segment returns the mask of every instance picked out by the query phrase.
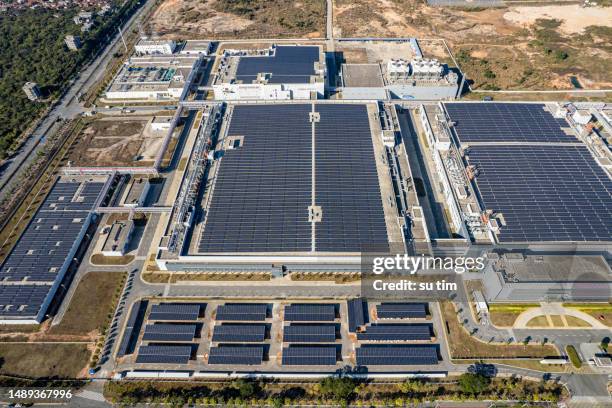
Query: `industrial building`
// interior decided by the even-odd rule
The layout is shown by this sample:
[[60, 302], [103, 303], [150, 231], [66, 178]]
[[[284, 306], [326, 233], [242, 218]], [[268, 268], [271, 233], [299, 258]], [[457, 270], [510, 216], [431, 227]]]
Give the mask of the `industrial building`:
[[195, 40], [186, 40], [180, 49], [179, 53], [183, 55], [198, 55], [209, 56], [213, 48], [213, 43], [209, 41]]
[[215, 100], [255, 100], [259, 99], [268, 100], [311, 99], [321, 98], [325, 95], [326, 71], [325, 56], [320, 46], [294, 46], [278, 45], [268, 49], [256, 50], [225, 50], [217, 66], [217, 72], [216, 81], [213, 85]]
[[200, 57], [183, 55], [153, 55], [140, 57], [131, 57], [121, 68], [105, 92], [105, 98], [109, 100], [137, 99], [142, 100], [178, 100], [187, 91], [186, 86], [190, 81], [190, 77], [200, 65]]
[[447, 66], [434, 59], [425, 59], [421, 57], [416, 57], [411, 61], [404, 59], [392, 59], [383, 64], [376, 63], [358, 64], [343, 64], [340, 71], [341, 83], [340, 90], [342, 99], [367, 99], [371, 100], [390, 99], [446, 100], [454, 99], [459, 96], [459, 78], [456, 72], [449, 70]]
[[471, 188], [475, 191], [480, 214], [494, 242], [503, 244], [540, 242], [603, 243], [612, 241], [612, 179], [605, 169], [600, 166], [589, 149], [579, 140], [566, 119], [553, 117], [552, 108], [543, 104], [497, 103], [444, 103], [453, 139], [457, 141]]
[[[216, 154], [219, 158], [214, 175], [214, 188], [207, 192], [201, 210], [191, 211], [186, 220], [191, 239], [177, 237], [171, 223], [160, 245], [157, 263], [162, 270], [213, 270], [227, 264], [235, 265], [238, 269], [269, 270], [272, 264], [290, 265], [296, 269], [316, 270], [332, 263], [358, 270], [359, 254], [369, 248], [388, 249], [388, 242], [402, 242], [401, 231], [386, 195], [392, 191], [390, 176], [376, 158], [384, 154], [377, 106], [361, 104], [304, 104], [232, 105], [224, 123]], [[172, 243], [190, 241], [188, 246], [171, 248]], [[206, 214], [203, 220], [198, 214]]]
[[483, 281], [486, 289], [486, 296], [489, 301], [504, 302], [512, 301], [517, 302], [538, 302], [583, 301], [608, 302], [612, 294], [612, 270], [603, 255], [525, 255], [521, 253], [506, 253], [499, 255], [495, 253], [489, 253], [488, 257], [492, 262], [485, 272]]
[[119, 257], [125, 255], [134, 229], [134, 222], [131, 220], [127, 220], [123, 221], [117, 221], [112, 224], [107, 234], [101, 251], [102, 255], [112, 257]]
[[108, 187], [107, 177], [93, 179], [61, 179], [57, 181], [8, 256], [0, 268], [0, 324], [32, 324], [41, 322], [79, 247], [94, 216], [94, 211]]
[[176, 42], [172, 40], [153, 40], [145, 38], [141, 38], [136, 44], [134, 48], [136, 54], [141, 55], [169, 55], [173, 54], [176, 48]]

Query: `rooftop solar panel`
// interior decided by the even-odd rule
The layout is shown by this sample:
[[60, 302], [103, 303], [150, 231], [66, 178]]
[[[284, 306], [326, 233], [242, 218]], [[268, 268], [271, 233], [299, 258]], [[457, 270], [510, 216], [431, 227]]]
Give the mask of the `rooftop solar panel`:
[[315, 141], [315, 205], [322, 208], [322, 219], [313, 225], [309, 220], [309, 207], [313, 205], [312, 170], [313, 159], [312, 138], [313, 125], [310, 121], [311, 104], [294, 104], [290, 105], [239, 105], [234, 107], [226, 137], [243, 137], [240, 147], [225, 150], [215, 182], [211, 200], [198, 245], [199, 253], [309, 252], [313, 250], [323, 252], [359, 252], [373, 245], [378, 248], [387, 246], [387, 234], [366, 105], [315, 105], [315, 109], [320, 115], [320, 121], [314, 123]]
[[126, 325], [121, 342], [117, 351], [117, 357], [122, 357], [125, 355], [132, 354], [137, 338], [137, 334], [140, 329], [146, 308], [147, 301], [137, 301], [133, 303]]
[[236, 252], [309, 251], [311, 247], [311, 225], [308, 219], [308, 207], [311, 203], [311, 125], [308, 120], [311, 105], [295, 105], [251, 106], [239, 105], [234, 108], [227, 136], [244, 136], [243, 147], [226, 150], [221, 160], [209, 209], [199, 244], [199, 252]]
[[215, 326], [212, 339], [213, 342], [263, 342], [265, 338], [266, 326], [262, 324], [223, 324]]
[[336, 317], [336, 304], [292, 304], [285, 306], [284, 314], [284, 321], [334, 321]]
[[595, 161], [586, 146], [549, 145], [543, 146], [471, 146], [467, 152], [468, 163], [477, 166], [476, 186], [485, 208], [503, 216], [505, 223], [500, 226], [499, 242], [537, 242], [548, 241], [557, 242], [612, 241], [612, 180]]
[[139, 348], [138, 355], [136, 359], [136, 363], [163, 364], [187, 364], [190, 358], [192, 351], [192, 346], [162, 345], [146, 345]]
[[393, 319], [416, 318], [425, 318], [427, 314], [427, 305], [424, 303], [382, 303], [376, 306], [377, 314], [378, 319]]
[[390, 366], [401, 365], [433, 365], [438, 364], [437, 346], [421, 345], [364, 345], [356, 349], [356, 354], [357, 364], [362, 366], [375, 365], [386, 365]]
[[263, 73], [270, 74], [269, 83], [310, 83], [310, 76], [315, 75], [315, 62], [319, 62], [319, 47], [311, 46], [276, 46], [273, 56], [240, 57], [236, 73], [236, 79], [245, 83], [251, 83], [257, 79], [258, 74]]
[[498, 103], [488, 103], [446, 103], [445, 107], [451, 120], [456, 123], [454, 127], [461, 143], [490, 142], [579, 142], [574, 136], [567, 135], [561, 128], [570, 128], [569, 124], [563, 119], [557, 119], [550, 112], [546, 111], [544, 104]]
[[375, 324], [367, 327], [365, 332], [357, 333], [357, 339], [365, 341], [427, 341], [431, 340], [432, 334], [432, 330], [431, 325], [387, 324]]
[[[51, 285], [62, 278], [72, 260], [73, 247], [80, 244], [80, 239], [88, 225], [91, 212], [98, 197], [102, 192], [104, 184], [89, 181], [77, 182], [60, 179], [55, 183], [12, 250], [0, 268], [0, 314], [4, 319], [17, 318], [38, 318], [43, 312], [43, 305], [48, 305], [56, 290]], [[8, 288], [4, 286], [17, 283], [20, 288]], [[38, 289], [30, 289], [37, 285]]]
[[226, 304], [218, 306], [216, 316], [216, 320], [245, 321], [263, 321], [267, 318], [268, 304], [245, 303], [247, 304]]
[[165, 303], [158, 304], [154, 304], [149, 315], [149, 320], [172, 321], [194, 321], [198, 319], [201, 305], [197, 304], [166, 303]]
[[282, 365], [335, 365], [337, 360], [337, 349], [335, 345], [307, 346], [292, 345], [283, 349], [282, 358]]
[[357, 252], [364, 251], [373, 246], [380, 248], [388, 247], [388, 239], [378, 178], [367, 109], [366, 105], [325, 105], [316, 105], [316, 111], [320, 113], [320, 122], [316, 124], [316, 184], [316, 204], [322, 207], [322, 221], [315, 224], [316, 250], [328, 252]]
[[166, 341], [185, 342], [189, 342], [193, 340], [195, 336], [196, 328], [196, 324], [169, 324], [157, 323], [155, 324], [151, 324], [146, 326], [143, 338], [144, 341]]
[[216, 347], [211, 347], [208, 360], [208, 364], [244, 365], [258, 365], [262, 363], [264, 352], [263, 346], [256, 345], [240, 346], [234, 346], [223, 345]]
[[293, 324], [284, 327], [283, 336], [283, 342], [292, 343], [333, 343], [336, 339], [336, 325], [304, 324]]

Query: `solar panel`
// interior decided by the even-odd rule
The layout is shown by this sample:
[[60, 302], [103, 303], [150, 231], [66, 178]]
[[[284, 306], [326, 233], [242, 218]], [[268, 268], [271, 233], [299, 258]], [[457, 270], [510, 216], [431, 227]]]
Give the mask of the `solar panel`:
[[424, 303], [382, 303], [376, 306], [377, 314], [377, 318], [382, 319], [394, 319], [417, 318], [426, 318], [427, 314], [427, 305]]
[[310, 76], [315, 75], [315, 64], [319, 59], [319, 47], [309, 46], [276, 46], [273, 56], [241, 57], [239, 60], [236, 72], [236, 79], [245, 83], [251, 83], [257, 79], [258, 74], [263, 73], [270, 74], [269, 83], [310, 83]]
[[212, 339], [213, 342], [264, 342], [266, 330], [266, 325], [258, 324], [224, 324], [215, 326]]
[[496, 146], [470, 146], [467, 155], [468, 163], [476, 166], [478, 173], [476, 180], [477, 189], [485, 208], [503, 216], [504, 223], [500, 227], [500, 233], [497, 237], [500, 242], [531, 242], [550, 241], [557, 242], [612, 241], [612, 179], [595, 161], [586, 146], [551, 145], [539, 146]]
[[429, 345], [363, 345], [356, 349], [356, 354], [357, 364], [366, 366], [371, 365], [386, 365], [390, 366], [401, 365], [433, 365], [438, 364], [437, 346]]
[[143, 338], [144, 341], [171, 341], [182, 342], [191, 341], [195, 338], [196, 324], [169, 324], [157, 323], [155, 324], [151, 324], [146, 326]]
[[135, 363], [163, 364], [187, 364], [190, 358], [192, 351], [192, 346], [160, 345], [146, 345], [140, 347]]
[[309, 251], [311, 247], [311, 224], [308, 218], [308, 208], [311, 204], [311, 126], [309, 122], [310, 105], [290, 105], [234, 106], [227, 136], [244, 136], [243, 146], [225, 151], [217, 174], [212, 198], [199, 244], [199, 252], [232, 252]]
[[316, 105], [316, 111], [320, 113], [320, 122], [316, 124], [316, 170], [316, 204], [322, 207], [322, 221], [315, 224], [316, 251], [335, 252], [359, 252], [373, 246], [380, 248], [388, 247], [388, 239], [378, 178], [367, 109], [365, 105], [325, 105]]
[[348, 308], [348, 328], [349, 332], [356, 332], [357, 328], [362, 326], [366, 324], [367, 320], [367, 304], [364, 299], [358, 298], [360, 299], [352, 299], [347, 302]]
[[310, 121], [313, 104], [292, 104], [288, 105], [238, 105], [233, 108], [227, 134], [228, 138], [241, 137], [240, 147], [226, 149], [220, 163], [210, 203], [198, 245], [199, 253], [309, 252], [313, 250], [324, 252], [359, 252], [372, 245], [387, 246], [388, 240], [367, 109], [365, 105], [313, 105], [321, 120], [314, 123], [315, 141], [315, 205], [322, 208], [322, 220], [313, 224], [309, 219], [309, 207], [313, 205], [312, 194], [312, 137], [313, 125]]
[[58, 281], [62, 280], [65, 272], [72, 261], [73, 247], [80, 245], [80, 240], [89, 224], [91, 212], [99, 195], [103, 193], [104, 183], [87, 181], [79, 182], [60, 179], [52, 186], [50, 191], [0, 268], [0, 316], [6, 319], [16, 318], [23, 319], [38, 319], [44, 312], [43, 307], [48, 307], [55, 293]]
[[430, 325], [387, 324], [375, 324], [367, 327], [365, 332], [361, 332], [357, 333], [357, 339], [361, 341], [420, 341], [418, 340], [427, 341], [431, 340], [432, 334], [432, 329]]
[[146, 309], [147, 301], [137, 301], [133, 303], [126, 325], [120, 345], [117, 352], [117, 357], [121, 357], [128, 354], [132, 354], [142, 322]]
[[337, 349], [335, 345], [313, 346], [306, 346], [292, 345], [283, 349], [282, 358], [282, 365], [335, 365], [337, 360]]
[[149, 315], [149, 320], [170, 321], [194, 321], [199, 318], [201, 304], [164, 303], [154, 304]]
[[562, 129], [571, 127], [564, 119], [557, 119], [550, 112], [546, 111], [543, 104], [507, 103], [448, 103], [444, 105], [451, 120], [455, 123], [454, 128], [461, 143], [486, 142], [579, 142], [574, 136], [567, 135]]
[[234, 346], [223, 345], [216, 347], [211, 347], [208, 360], [208, 364], [246, 365], [258, 365], [262, 363], [264, 352], [263, 346], [256, 345], [240, 346]]
[[283, 338], [283, 342], [302, 343], [333, 343], [336, 339], [336, 325], [294, 324], [293, 324], [284, 327]]
[[243, 321], [264, 321], [267, 316], [268, 304], [258, 304], [254, 303], [252, 304], [249, 303], [245, 304], [226, 304], [218, 306], [216, 316], [216, 320]]
[[284, 321], [334, 321], [336, 317], [336, 304], [292, 304], [285, 306], [284, 314]]

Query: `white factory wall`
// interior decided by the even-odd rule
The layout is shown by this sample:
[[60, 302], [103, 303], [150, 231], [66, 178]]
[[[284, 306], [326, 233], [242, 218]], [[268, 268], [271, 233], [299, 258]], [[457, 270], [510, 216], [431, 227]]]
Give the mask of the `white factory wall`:
[[458, 86], [457, 84], [445, 86], [439, 85], [429, 85], [431, 86], [423, 85], [416, 86], [410, 85], [402, 85], [396, 84], [387, 86], [392, 98], [403, 99], [431, 100], [454, 99], [458, 90]]

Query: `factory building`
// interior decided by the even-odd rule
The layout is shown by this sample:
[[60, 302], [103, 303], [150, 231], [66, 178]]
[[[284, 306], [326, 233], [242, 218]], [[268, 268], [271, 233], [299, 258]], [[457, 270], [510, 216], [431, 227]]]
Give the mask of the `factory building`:
[[130, 219], [125, 221], [118, 221], [112, 224], [104, 242], [101, 253], [105, 256], [113, 257], [117, 257], [125, 255], [134, 229], [134, 222]]
[[135, 52], [140, 55], [169, 55], [173, 54], [176, 47], [175, 41], [171, 40], [150, 40], [145, 38], [141, 38], [135, 46]]
[[179, 99], [183, 93], [190, 76], [200, 63], [199, 56], [150, 55], [141, 57], [132, 57], [124, 65], [109, 86], [105, 94], [106, 99], [172, 100]]
[[404, 59], [391, 59], [385, 64], [372, 63], [368, 64], [343, 64], [341, 68], [341, 93], [343, 99], [414, 99], [427, 100], [456, 99], [459, 90], [458, 77], [457, 73], [449, 70], [447, 66], [434, 59], [427, 59], [417, 56], [411, 61]]
[[217, 69], [217, 79], [213, 85], [215, 100], [279, 100], [302, 99], [316, 99], [324, 96], [326, 71], [325, 58], [320, 46], [273, 46], [269, 49], [241, 51], [237, 50], [226, 50]]
[[391, 59], [385, 64], [372, 63], [368, 64], [343, 64], [340, 71], [341, 87], [341, 94], [343, 99], [422, 99], [426, 100], [455, 99], [459, 90], [459, 78], [457, 73], [449, 70], [447, 66], [434, 59], [427, 59], [417, 56], [411, 61], [404, 59]]

